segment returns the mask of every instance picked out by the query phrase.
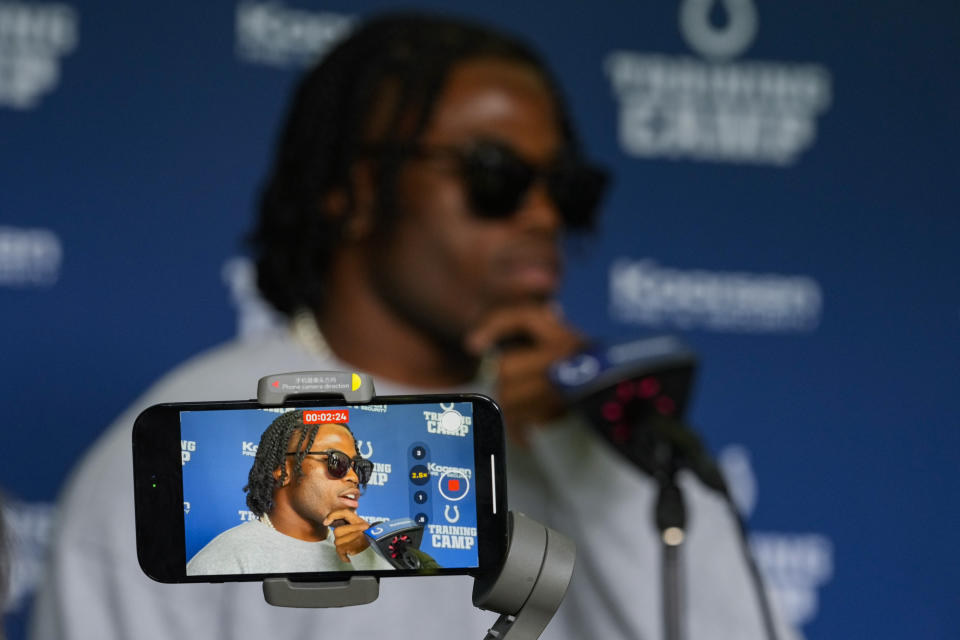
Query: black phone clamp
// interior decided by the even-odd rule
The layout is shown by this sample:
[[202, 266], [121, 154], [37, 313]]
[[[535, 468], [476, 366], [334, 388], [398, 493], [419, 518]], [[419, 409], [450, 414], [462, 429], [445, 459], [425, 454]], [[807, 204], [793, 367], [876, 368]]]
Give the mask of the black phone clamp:
[[[474, 606], [502, 614], [483, 640], [536, 640], [557, 611], [571, 579], [577, 550], [571, 539], [518, 512], [510, 511], [508, 515], [508, 546], [504, 562], [496, 572], [476, 577], [472, 597]], [[369, 403], [375, 396], [373, 378], [366, 374], [348, 372], [311, 371], [276, 374], [260, 378], [258, 385], [257, 402], [264, 406], [279, 406], [292, 397], [341, 397], [348, 403]], [[341, 607], [368, 604], [379, 597], [379, 577], [355, 576], [343, 581], [298, 582], [287, 578], [268, 578], [263, 581], [264, 600], [275, 606], [306, 608]]]

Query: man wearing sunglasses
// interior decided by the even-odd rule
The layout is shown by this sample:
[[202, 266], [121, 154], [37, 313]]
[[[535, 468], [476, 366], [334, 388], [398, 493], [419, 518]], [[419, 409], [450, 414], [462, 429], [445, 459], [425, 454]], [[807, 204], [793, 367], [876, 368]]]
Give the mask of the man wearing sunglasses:
[[187, 575], [219, 575], [261, 573], [348, 571], [362, 569], [391, 569], [392, 565], [370, 548], [364, 531], [371, 525], [355, 513], [373, 468], [372, 463], [358, 455], [354, 436], [345, 424], [304, 424], [301, 411], [290, 411], [277, 417], [263, 433], [244, 489], [247, 493], [247, 505], [257, 518], [234, 527], [218, 535], [199, 551], [187, 565]]
[[[301, 638], [353, 634], [361, 617], [365, 634], [422, 639], [483, 637], [494, 619], [471, 607], [471, 581], [464, 577], [383, 580], [379, 600], [359, 612], [268, 610], [258, 588], [235, 584], [173, 588], [155, 585], [141, 575], [134, 556], [132, 498], [84, 503], [83, 497], [130, 489], [127, 475], [110, 476], [94, 465], [106, 455], [129, 460], [129, 426], [144, 404], [164, 401], [247, 397], [256, 379], [278, 371], [363, 370], [373, 374], [379, 394], [477, 390], [494, 395], [502, 408], [513, 447], [508, 456], [509, 505], [575, 538], [578, 546], [577, 567], [563, 605], [543, 637], [548, 640], [661, 638], [660, 541], [651, 521], [656, 482], [618, 456], [566, 408], [547, 378], [548, 365], [581, 349], [585, 338], [561, 316], [554, 302], [562, 276], [561, 238], [592, 227], [605, 184], [604, 173], [587, 162], [552, 74], [527, 46], [497, 31], [459, 20], [398, 14], [368, 21], [337, 45], [301, 80], [279, 137], [276, 156], [261, 195], [259, 220], [252, 236], [260, 292], [290, 323], [281, 332], [255, 342], [229, 344], [189, 363], [162, 381], [122, 418], [75, 480], [56, 542], [56, 598], [41, 597], [36, 638], [52, 638], [67, 629], [81, 637], [172, 640], [186, 626], [197, 637], [263, 638], [282, 632]], [[722, 500], [691, 478], [683, 480], [690, 524], [686, 543], [687, 627], [690, 638], [753, 640], [768, 637], [734, 521]], [[80, 592], [125, 593], [120, 600], [84, 602], [83, 616], [75, 615]], [[103, 532], [104, 522], [123, 523], [117, 531]], [[183, 624], [169, 624], [171, 610]]]

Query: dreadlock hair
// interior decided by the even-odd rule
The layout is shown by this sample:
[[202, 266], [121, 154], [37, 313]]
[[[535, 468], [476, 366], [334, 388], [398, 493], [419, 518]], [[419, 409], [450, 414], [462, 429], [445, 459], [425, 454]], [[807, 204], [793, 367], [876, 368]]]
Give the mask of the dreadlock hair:
[[[395, 218], [394, 182], [405, 155], [400, 151], [413, 145], [427, 126], [436, 100], [454, 66], [469, 59], [494, 58], [526, 66], [541, 76], [555, 103], [562, 138], [570, 154], [580, 151], [559, 88], [548, 69], [531, 49], [514, 38], [484, 26], [447, 17], [406, 13], [376, 17], [357, 28], [300, 81], [279, 138], [272, 168], [261, 194], [258, 223], [250, 239], [258, 271], [258, 285], [264, 297], [282, 312], [290, 315], [300, 308], [321, 309], [325, 301], [323, 276], [340, 241], [355, 200], [350, 172], [360, 158], [369, 159], [371, 145], [399, 150], [379, 154], [373, 168], [375, 184], [374, 218], [379, 233], [388, 234]], [[326, 211], [326, 196], [337, 191], [346, 196], [345, 211]]]
[[[262, 434], [254, 462], [248, 475], [248, 484], [242, 488], [247, 493], [246, 502], [251, 511], [258, 517], [273, 510], [273, 490], [284, 485], [288, 477], [285, 461], [288, 448], [295, 433], [300, 433], [294, 444], [294, 481], [298, 483], [303, 476], [302, 463], [307, 451], [311, 449], [319, 428], [322, 424], [303, 424], [303, 410], [284, 412], [272, 422]], [[347, 425], [337, 423], [349, 432], [356, 449], [356, 438]], [[274, 477], [274, 470], [281, 469], [279, 478]]]

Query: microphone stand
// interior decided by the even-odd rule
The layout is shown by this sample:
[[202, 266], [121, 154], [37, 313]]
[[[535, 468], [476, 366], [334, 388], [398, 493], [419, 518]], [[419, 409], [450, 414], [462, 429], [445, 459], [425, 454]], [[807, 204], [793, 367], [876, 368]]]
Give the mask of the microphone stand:
[[697, 359], [695, 354], [680, 341], [672, 336], [658, 336], [605, 347], [598, 344], [553, 365], [550, 374], [551, 380], [566, 397], [570, 405], [581, 411], [596, 431], [631, 462], [657, 482], [659, 490], [654, 518], [662, 543], [662, 570], [664, 637], [668, 640], [683, 640], [683, 586], [681, 578], [681, 549], [685, 535], [686, 516], [683, 496], [675, 478], [678, 469], [687, 469], [696, 475], [701, 483], [720, 494], [737, 524], [742, 551], [755, 589], [764, 627], [769, 640], [777, 640], [772, 612], [755, 560], [750, 552], [744, 524], [733, 503], [724, 478], [696, 433], [682, 419]]
[[655, 477], [660, 487], [655, 508], [655, 522], [661, 538], [661, 555], [662, 605], [664, 636], [665, 640], [683, 640], [685, 636], [683, 625], [683, 586], [681, 566], [681, 549], [685, 535], [686, 511], [682, 492], [676, 482], [676, 467], [672, 447], [663, 441], [655, 446], [654, 457], [663, 463], [658, 465]]
[[[685, 468], [695, 474], [704, 485], [718, 493], [726, 503], [737, 526], [744, 559], [756, 592], [764, 630], [769, 640], [778, 640], [769, 601], [758, 568], [749, 548], [745, 526], [734, 505], [724, 478], [697, 435], [682, 419], [648, 412], [634, 422], [630, 442], [619, 443], [619, 450], [636, 465], [655, 479], [659, 488], [654, 517], [662, 541], [662, 571], [664, 640], [683, 640], [685, 635], [683, 625], [683, 591], [681, 551], [685, 537], [686, 511], [682, 492], [676, 482], [676, 471]], [[609, 435], [601, 429], [600, 434]]]

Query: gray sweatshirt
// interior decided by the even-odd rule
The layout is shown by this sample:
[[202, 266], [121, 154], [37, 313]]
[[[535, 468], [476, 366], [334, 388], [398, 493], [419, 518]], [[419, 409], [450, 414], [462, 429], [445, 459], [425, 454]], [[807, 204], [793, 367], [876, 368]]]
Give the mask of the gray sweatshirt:
[[332, 530], [328, 529], [328, 538], [319, 542], [310, 542], [291, 537], [277, 531], [258, 520], [246, 522], [225, 531], [214, 538], [206, 545], [188, 562], [186, 571], [189, 576], [207, 575], [253, 574], [369, 570], [391, 570], [392, 566], [373, 549], [369, 548], [352, 557], [349, 563], [342, 562], [337, 554]]

